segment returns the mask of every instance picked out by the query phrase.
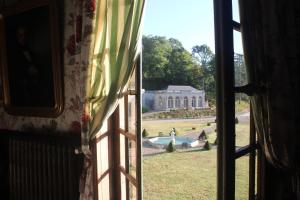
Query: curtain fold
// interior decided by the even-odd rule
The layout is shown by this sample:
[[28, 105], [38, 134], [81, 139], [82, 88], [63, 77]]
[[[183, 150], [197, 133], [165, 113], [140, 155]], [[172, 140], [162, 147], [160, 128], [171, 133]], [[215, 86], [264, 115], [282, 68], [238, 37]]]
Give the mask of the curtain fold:
[[299, 163], [300, 159], [299, 155], [300, 147], [299, 119], [298, 115], [299, 111], [299, 82], [298, 78], [299, 72], [299, 64], [300, 58], [298, 49], [300, 41], [300, 7], [297, 0], [284, 1], [280, 0], [240, 0], [240, 14], [245, 60], [250, 82], [256, 86], [257, 90], [251, 98], [251, 103], [253, 107], [255, 123], [258, 133], [258, 138], [268, 160], [275, 166], [284, 169], [294, 169], [299, 168]]
[[83, 106], [84, 111], [82, 115], [82, 150], [85, 155], [84, 167], [80, 184], [81, 200], [93, 199], [92, 172], [92, 161], [93, 156], [89, 149], [89, 142], [94, 138], [101, 128], [103, 123], [112, 113], [118, 105], [118, 100], [126, 86], [130, 76], [134, 69], [134, 62], [140, 50], [141, 44], [140, 29], [144, 4], [144, 0], [86, 0], [76, 2], [82, 2], [82, 7], [88, 7], [91, 12], [83, 11], [82, 17], [81, 34], [83, 38], [81, 45], [81, 65], [86, 70], [82, 77], [85, 82], [84, 94], [86, 94]]
[[300, 129], [299, 104], [300, 100], [299, 95], [300, 91], [299, 84], [300, 51], [298, 50], [300, 43], [300, 2], [297, 0], [239, 0], [240, 10], [241, 29], [244, 51], [244, 56], [250, 83], [254, 85], [256, 90], [250, 98], [259, 142], [267, 159], [278, 171], [272, 174], [273, 181], [272, 184], [273, 190], [269, 196], [273, 199], [300, 199], [300, 173], [299, 169], [300, 165]]

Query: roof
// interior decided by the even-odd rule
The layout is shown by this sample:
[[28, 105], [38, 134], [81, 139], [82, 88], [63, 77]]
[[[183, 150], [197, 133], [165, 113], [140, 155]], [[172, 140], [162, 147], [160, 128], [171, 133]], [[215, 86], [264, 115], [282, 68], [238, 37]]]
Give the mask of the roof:
[[198, 90], [190, 86], [182, 85], [169, 85], [166, 90], [169, 91], [192, 91], [190, 92], [195, 91], [195, 92], [197, 91], [201, 91], [199, 90]]

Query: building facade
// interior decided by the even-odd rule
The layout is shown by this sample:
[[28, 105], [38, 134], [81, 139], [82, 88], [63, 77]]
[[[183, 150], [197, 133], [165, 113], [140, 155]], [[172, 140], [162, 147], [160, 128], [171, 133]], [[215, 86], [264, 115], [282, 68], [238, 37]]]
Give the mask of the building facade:
[[144, 107], [150, 110], [161, 111], [167, 111], [177, 109], [196, 109], [207, 108], [208, 104], [205, 98], [205, 92], [202, 90], [198, 90], [190, 86], [169, 85], [166, 90], [148, 91], [143, 92], [143, 107]]

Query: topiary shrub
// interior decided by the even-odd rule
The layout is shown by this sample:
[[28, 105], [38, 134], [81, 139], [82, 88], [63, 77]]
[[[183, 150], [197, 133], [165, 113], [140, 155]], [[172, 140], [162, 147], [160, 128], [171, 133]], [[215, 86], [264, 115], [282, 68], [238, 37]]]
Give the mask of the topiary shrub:
[[142, 134], [143, 139], [144, 137], [148, 137], [149, 135], [149, 134], [146, 129], [143, 129]]
[[211, 145], [207, 140], [203, 148], [205, 150], [210, 150], [211, 149]]
[[145, 113], [149, 111], [149, 109], [145, 107], [142, 107], [142, 113]]
[[175, 151], [175, 147], [172, 141], [171, 140], [166, 149], [167, 152], [174, 152]]
[[236, 116], [235, 118], [235, 124], [238, 124], [239, 122], [238, 118]]
[[214, 145], [218, 145], [218, 138], [216, 138], [214, 142]]
[[208, 137], [205, 131], [203, 129], [202, 131], [198, 137], [198, 140], [203, 141], [203, 140], [207, 140], [208, 138]]

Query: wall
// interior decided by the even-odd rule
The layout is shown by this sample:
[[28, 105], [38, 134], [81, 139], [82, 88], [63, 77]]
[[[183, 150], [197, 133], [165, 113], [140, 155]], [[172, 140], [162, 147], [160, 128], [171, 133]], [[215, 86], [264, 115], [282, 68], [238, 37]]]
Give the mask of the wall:
[[[15, 116], [9, 115], [5, 112], [3, 108], [0, 108], [0, 129], [17, 130], [21, 130], [25, 127], [42, 128], [48, 127], [55, 128], [61, 131], [80, 131], [80, 125], [82, 109], [82, 99], [83, 93], [82, 86], [83, 86], [81, 78], [82, 76], [81, 74], [84, 70], [76, 60], [75, 55], [70, 52], [70, 37], [73, 33], [75, 24], [74, 16], [67, 11], [73, 9], [63, 9], [72, 6], [71, 1], [67, 0], [64, 2], [59, 0], [59, 9], [57, 13], [59, 14], [61, 33], [61, 54], [63, 58], [62, 65], [63, 70], [64, 94], [64, 108], [63, 112], [59, 117], [55, 118], [47, 118], [31, 117]], [[16, 1], [17, 0], [7, 0], [6, 3], [13, 6]]]

